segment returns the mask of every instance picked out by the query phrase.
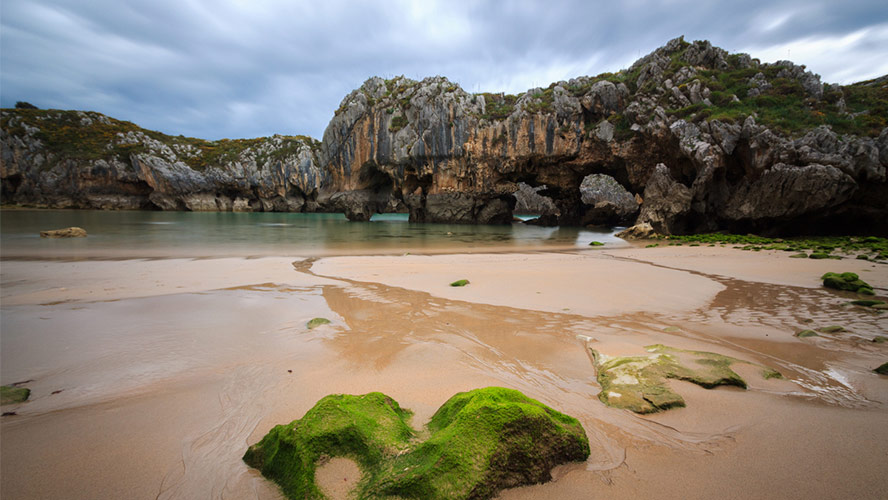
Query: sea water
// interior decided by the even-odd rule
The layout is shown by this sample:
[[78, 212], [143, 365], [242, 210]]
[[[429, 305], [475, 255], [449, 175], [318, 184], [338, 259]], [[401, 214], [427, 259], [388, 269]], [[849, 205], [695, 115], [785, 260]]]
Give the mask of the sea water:
[[[350, 222], [342, 214], [320, 213], [257, 213], [61, 210], [16, 210], [0, 211], [0, 257], [7, 259], [46, 258], [142, 258], [292, 255], [301, 256], [409, 252], [442, 252], [533, 250], [586, 247], [593, 241], [617, 245], [622, 243], [611, 230], [593, 230], [576, 227], [538, 227], [517, 222], [507, 225], [479, 225], [410, 223], [407, 214], [377, 214], [368, 222]], [[40, 231], [70, 227], [82, 227], [89, 233], [87, 238], [61, 239], [40, 238]]]

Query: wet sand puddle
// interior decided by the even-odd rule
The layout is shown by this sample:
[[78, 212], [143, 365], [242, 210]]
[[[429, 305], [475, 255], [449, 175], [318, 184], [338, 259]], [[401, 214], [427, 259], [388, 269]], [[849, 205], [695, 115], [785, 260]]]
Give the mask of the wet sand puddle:
[[[279, 498], [276, 488], [241, 462], [242, 453], [274, 425], [297, 419], [320, 398], [331, 393], [384, 392], [415, 412], [413, 426], [419, 429], [445, 400], [457, 392], [489, 385], [510, 386], [582, 421], [593, 451], [586, 464], [563, 466], [555, 471], [556, 483], [505, 492], [506, 498], [564, 497], [593, 486], [624, 485], [624, 490], [601, 490], [602, 496], [630, 497], [637, 493], [624, 481], [642, 469], [632, 456], [644, 456], [653, 465], [664, 451], [689, 461], [735, 448], [738, 435], [766, 412], [771, 401], [795, 407], [885, 408], [885, 389], [871, 389], [852, 379], [884, 351], [867, 340], [886, 329], [884, 317], [842, 306], [833, 294], [805, 288], [769, 285], [708, 276], [726, 286], [710, 304], [688, 313], [644, 313], [591, 317], [448, 300], [423, 292], [323, 275], [337, 284], [297, 287], [268, 283], [208, 292], [106, 302], [26, 306], [4, 311], [3, 381], [22, 376], [33, 378], [34, 399], [4, 422], [3, 454], [22, 460], [3, 460], [3, 497], [38, 498], [73, 490], [86, 497], [183, 498]], [[750, 391], [723, 389], [705, 391], [684, 382], [669, 382], [688, 399], [689, 408], [647, 417], [605, 407], [597, 398], [599, 389], [585, 343], [576, 336], [594, 337], [596, 348], [613, 355], [644, 353], [643, 347], [653, 343], [716, 352], [777, 368], [792, 381], [750, 381]], [[72, 457], [49, 451], [53, 440], [29, 441], [23, 436], [67, 426], [75, 413], [96, 421], [96, 427], [80, 436], [70, 449], [129, 446], [134, 460], [103, 472], [101, 459], [80, 452], [89, 476], [84, 478], [55, 464]], [[159, 413], [152, 424], [140, 428], [148, 437], [167, 436], [167, 440], [134, 446], [122, 437], [133, 428], [98, 425], [122, 419], [130, 424], [144, 421], [143, 406]], [[792, 336], [809, 319], [815, 324], [843, 324], [850, 332], [802, 341]], [[125, 489], [115, 477], [141, 467], [148, 470]], [[34, 489], [42, 470], [60, 471], [52, 485]], [[333, 323], [308, 331], [304, 322], [318, 315]], [[313, 259], [294, 263], [297, 273], [312, 275]], [[7, 352], [28, 353], [24, 358], [6, 359]], [[116, 418], [107, 405], [123, 407]]]

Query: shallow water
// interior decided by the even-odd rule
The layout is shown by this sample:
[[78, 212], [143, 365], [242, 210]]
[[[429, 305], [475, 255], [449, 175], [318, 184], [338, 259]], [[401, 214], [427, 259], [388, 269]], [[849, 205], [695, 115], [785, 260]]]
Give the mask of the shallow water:
[[[376, 214], [370, 222], [350, 222], [341, 214], [121, 211], [55, 210], [5, 210], [0, 213], [0, 254], [5, 258], [121, 258], [251, 256], [276, 255], [312, 256], [341, 254], [439, 251], [502, 250], [529, 248], [543, 249], [587, 246], [593, 240], [616, 245], [625, 243], [607, 230], [598, 231], [575, 227], [539, 227], [516, 222], [509, 225], [470, 225], [409, 223], [406, 214]], [[40, 231], [71, 226], [83, 227], [89, 237], [59, 240], [38, 237]]]

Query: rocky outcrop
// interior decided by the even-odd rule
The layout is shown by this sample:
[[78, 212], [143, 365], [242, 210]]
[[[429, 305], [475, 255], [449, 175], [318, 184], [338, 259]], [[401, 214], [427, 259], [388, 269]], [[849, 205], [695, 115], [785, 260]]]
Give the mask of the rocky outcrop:
[[159, 134], [92, 112], [47, 110], [3, 110], [0, 149], [3, 202], [59, 208], [148, 209], [204, 211], [301, 211], [307, 200], [316, 199], [318, 186], [324, 179], [315, 157], [318, 145], [309, 138], [278, 136], [259, 139], [211, 142]]
[[[366, 220], [379, 211], [407, 211], [418, 222], [510, 223], [523, 185], [550, 199], [555, 208], [540, 212], [559, 224], [615, 224], [650, 223], [658, 232], [677, 233], [719, 230], [767, 233], [851, 232], [888, 234], [888, 117], [888, 84], [883, 78], [850, 86], [824, 85], [816, 74], [785, 60], [765, 65], [745, 54], [731, 54], [704, 41], [689, 43], [678, 37], [621, 72], [558, 82], [517, 95], [469, 93], [443, 77], [414, 80], [372, 78], [344, 98], [319, 143], [306, 138], [276, 137], [246, 141], [211, 142], [164, 136], [92, 113], [3, 110], [1, 182], [4, 202], [97, 208], [154, 208], [185, 210], [339, 210], [353, 220]], [[627, 199], [592, 201], [582, 183], [591, 176], [605, 175], [642, 203], [636, 221]], [[68, 133], [74, 126], [92, 138], [73, 148]]]
[[516, 200], [514, 212], [518, 214], [553, 215], [557, 215], [558, 210], [551, 199], [538, 193], [545, 190], [547, 186], [541, 186], [533, 187], [523, 182], [518, 182], [518, 190], [512, 193]]
[[635, 221], [639, 211], [639, 205], [634, 196], [630, 193], [612, 177], [604, 174], [592, 174], [584, 178], [580, 186], [581, 200], [588, 207], [584, 220], [584, 224], [601, 225], [630, 225]]

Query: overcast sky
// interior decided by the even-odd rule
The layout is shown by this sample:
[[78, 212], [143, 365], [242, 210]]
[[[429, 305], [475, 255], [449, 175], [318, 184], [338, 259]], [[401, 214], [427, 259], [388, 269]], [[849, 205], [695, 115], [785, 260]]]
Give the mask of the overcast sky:
[[0, 13], [0, 106], [11, 107], [20, 99], [44, 108], [93, 110], [169, 134], [211, 139], [303, 134], [319, 138], [343, 97], [370, 76], [447, 76], [468, 91], [518, 92], [573, 77], [618, 70], [681, 34], [688, 40], [706, 39], [732, 52], [746, 52], [767, 62], [788, 58], [821, 75], [826, 83], [849, 83], [888, 74], [888, 0], [659, 1], [627, 0], [601, 2], [589, 0], [507, 1], [414, 0], [343, 1], [253, 0], [1, 0]]

